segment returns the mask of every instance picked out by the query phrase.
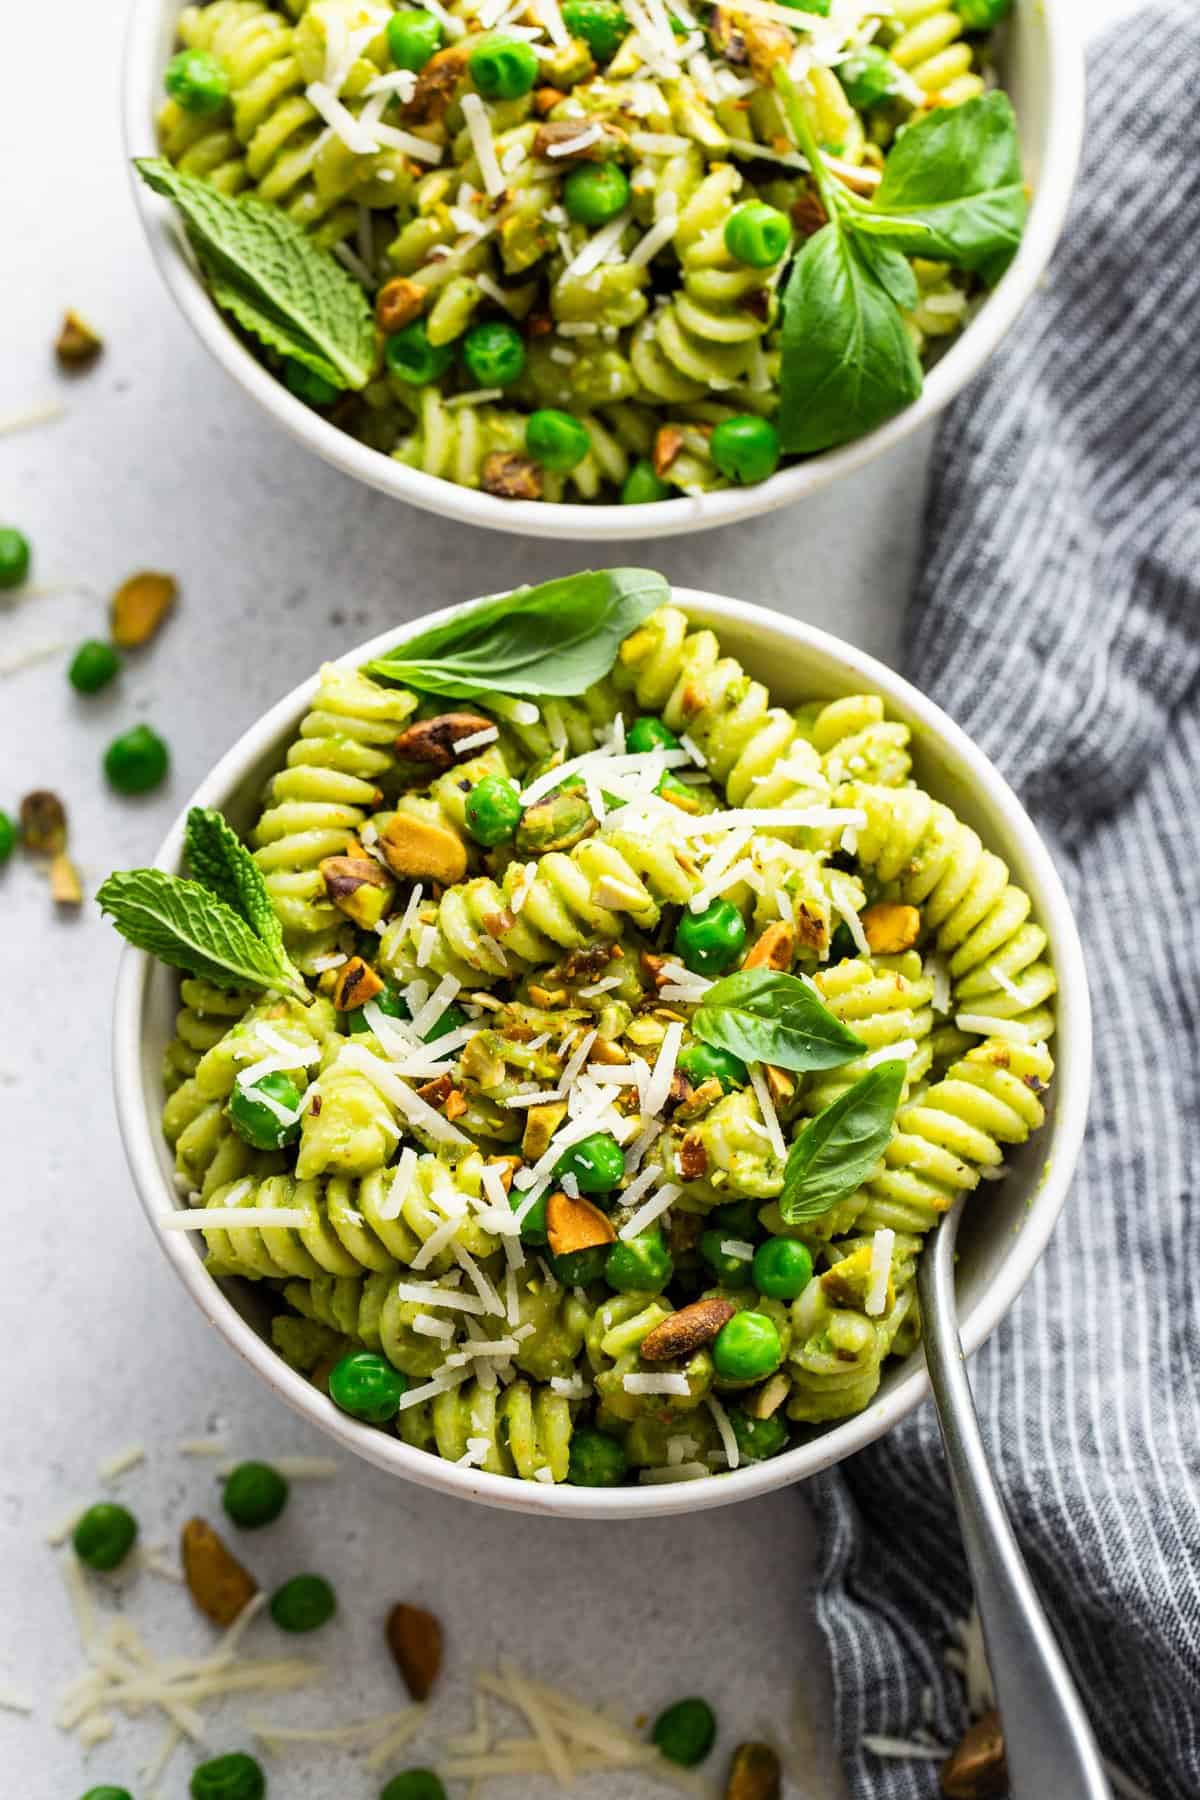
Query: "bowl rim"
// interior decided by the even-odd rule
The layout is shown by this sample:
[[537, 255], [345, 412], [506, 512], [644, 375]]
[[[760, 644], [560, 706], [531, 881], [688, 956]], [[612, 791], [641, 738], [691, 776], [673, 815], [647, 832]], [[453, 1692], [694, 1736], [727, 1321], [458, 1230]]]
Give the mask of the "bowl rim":
[[[547, 540], [632, 542], [719, 527], [776, 509], [820, 490], [873, 462], [940, 412], [989, 359], [1042, 279], [1066, 218], [1082, 146], [1085, 114], [1085, 73], [1082, 37], [1066, 0], [1024, 0], [1044, 37], [1049, 97], [1039, 176], [1021, 246], [1010, 268], [967, 327], [928, 372], [918, 401], [875, 430], [847, 444], [782, 469], [765, 483], [673, 499], [645, 507], [504, 500], [409, 467], [349, 436], [292, 395], [237, 339], [204, 289], [168, 203], [148, 190], [130, 166], [135, 205], [160, 274], [185, 319], [222, 368], [290, 435], [341, 472], [419, 508], [462, 523]], [[123, 81], [124, 144], [128, 158], [157, 154], [152, 121], [160, 90], [160, 53], [165, 11], [179, 11], [179, 0], [133, 0], [126, 36]]]
[[[140, 1202], [159, 1245], [204, 1316], [273, 1390], [309, 1421], [376, 1466], [446, 1494], [513, 1511], [580, 1518], [660, 1517], [733, 1504], [801, 1481], [875, 1441], [926, 1398], [930, 1390], [923, 1360], [917, 1357], [889, 1392], [858, 1414], [829, 1426], [818, 1436], [774, 1458], [703, 1481], [600, 1490], [529, 1482], [460, 1467], [346, 1416], [287, 1363], [242, 1317], [181, 1232], [159, 1230], [155, 1219], [178, 1198], [160, 1166], [162, 1096], [144, 1069], [142, 1021], [155, 959], [126, 945], [117, 975], [112, 1044], [114, 1090], [119, 1127]], [[834, 662], [848, 678], [881, 696], [941, 749], [1016, 845], [1040, 897], [1039, 917], [1048, 935], [1059, 982], [1055, 1098], [1041, 1180], [1033, 1185], [1024, 1222], [985, 1292], [960, 1320], [963, 1349], [969, 1356], [984, 1342], [1016, 1299], [1046, 1247], [1065, 1200], [1082, 1144], [1091, 1078], [1091, 1011], [1084, 955], [1069, 900], [1044, 841], [1012, 789], [981, 750], [933, 701], [874, 657], [815, 627], [764, 607], [689, 588], [675, 588], [672, 601], [691, 615], [717, 624], [729, 620]], [[156, 867], [179, 868], [187, 809], [193, 805], [222, 806], [261, 759], [282, 746], [311, 699], [319, 677], [314, 673], [263, 714], [218, 761], [181, 810], [154, 858]], [[338, 664], [358, 665], [396, 642], [398, 626], [334, 658]], [[462, 601], [427, 616], [423, 625], [441, 624], [462, 605]]]

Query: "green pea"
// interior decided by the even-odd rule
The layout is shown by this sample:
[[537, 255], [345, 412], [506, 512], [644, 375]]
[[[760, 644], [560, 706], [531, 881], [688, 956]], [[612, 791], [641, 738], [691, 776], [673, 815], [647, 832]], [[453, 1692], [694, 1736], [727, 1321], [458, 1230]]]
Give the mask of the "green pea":
[[452, 1002], [439, 1016], [428, 1032], [423, 1035], [422, 1042], [428, 1044], [470, 1023], [464, 1009]]
[[848, 927], [842, 922], [833, 933], [830, 944], [830, 961], [835, 962], [855, 957], [858, 953], [854, 938]]
[[169, 754], [166, 744], [150, 726], [139, 724], [114, 739], [105, 753], [103, 765], [107, 778], [114, 789], [124, 794], [141, 794], [159, 785], [166, 776], [169, 764]]
[[[411, 1012], [403, 996], [390, 987], [385, 987], [383, 991], [374, 996], [373, 1004], [386, 1016], [405, 1021], [411, 1019]], [[356, 1035], [370, 1032], [372, 1028], [365, 1015], [364, 1009], [360, 1007], [352, 1010], [347, 1016], [349, 1034]]]
[[262, 1800], [266, 1792], [266, 1780], [259, 1762], [247, 1754], [238, 1752], [217, 1757], [197, 1766], [191, 1776], [190, 1789], [192, 1800]]
[[569, 172], [563, 183], [563, 205], [570, 218], [588, 227], [598, 227], [617, 217], [629, 203], [630, 189], [628, 177], [618, 163], [610, 162], [582, 164]]
[[1014, 0], [954, 0], [955, 7], [968, 31], [986, 31], [996, 27], [1010, 11]]
[[558, 409], [541, 409], [531, 414], [526, 422], [525, 443], [527, 451], [546, 469], [555, 472], [567, 472], [576, 467], [589, 453], [591, 446], [590, 434], [585, 426], [571, 414]]
[[749, 1285], [751, 1278], [751, 1259], [738, 1257], [722, 1249], [723, 1242], [732, 1241], [732, 1235], [727, 1230], [710, 1228], [703, 1232], [699, 1241], [700, 1254], [704, 1261], [725, 1287], [738, 1288]]
[[4, 865], [12, 855], [18, 840], [18, 831], [15, 823], [7, 812], [0, 810], [0, 866]]
[[317, 1629], [327, 1623], [336, 1610], [336, 1598], [328, 1582], [317, 1574], [303, 1574], [293, 1578], [280, 1587], [271, 1598], [269, 1610], [274, 1621], [282, 1629], [292, 1633], [304, 1633]]
[[11, 527], [0, 527], [0, 589], [13, 589], [20, 586], [28, 577], [31, 560], [31, 549], [28, 538], [18, 529]]
[[613, 0], [564, 0], [561, 10], [563, 21], [572, 36], [583, 40], [598, 64], [608, 62], [624, 40], [630, 29], [630, 25], [622, 7]]
[[[236, 1084], [228, 1103], [229, 1118], [237, 1134], [255, 1149], [265, 1151], [278, 1150], [298, 1140], [301, 1130], [304, 1095], [287, 1074], [274, 1070], [250, 1085]], [[290, 1117], [281, 1118], [277, 1109], [283, 1109]]]
[[687, 811], [696, 811], [696, 798], [691, 787], [668, 769], [662, 775], [655, 787], [655, 793], [672, 801]]
[[512, 838], [522, 817], [522, 805], [517, 790], [511, 781], [499, 775], [488, 775], [472, 787], [465, 800], [464, 812], [466, 827], [475, 841], [486, 847], [493, 847]]
[[473, 326], [467, 333], [463, 343], [463, 359], [470, 377], [481, 387], [504, 386], [517, 380], [525, 366], [525, 345], [521, 334], [515, 325], [506, 321], [486, 321]]
[[668, 1285], [673, 1273], [673, 1262], [660, 1229], [656, 1228], [628, 1240], [620, 1240], [611, 1247], [606, 1260], [604, 1278], [616, 1292], [658, 1294]]
[[643, 504], [661, 501], [671, 497], [671, 488], [656, 473], [651, 462], [645, 458], [640, 458], [635, 463], [626, 477], [621, 489], [620, 500], [621, 504]]
[[389, 20], [386, 32], [389, 52], [396, 68], [418, 73], [441, 45], [443, 30], [440, 20], [427, 10], [396, 11]]
[[337, 399], [340, 390], [320, 374], [295, 359], [287, 359], [284, 371], [284, 383], [291, 392], [310, 406], [320, 408], [329, 406]]
[[627, 1472], [628, 1462], [624, 1447], [618, 1439], [604, 1432], [588, 1427], [581, 1427], [574, 1432], [571, 1440], [567, 1481], [571, 1484], [588, 1487], [614, 1487], [621, 1484]]
[[127, 1789], [108, 1785], [91, 1788], [82, 1796], [82, 1800], [132, 1800], [132, 1797]]
[[222, 111], [230, 96], [230, 80], [225, 68], [211, 53], [201, 49], [183, 49], [173, 56], [166, 68], [164, 79], [165, 91], [184, 111], [197, 116], [210, 117]]
[[726, 1091], [747, 1085], [750, 1078], [745, 1063], [732, 1052], [697, 1041], [687, 1047], [677, 1059], [677, 1068], [696, 1086], [715, 1076]]
[[656, 1720], [652, 1732], [653, 1741], [664, 1756], [683, 1767], [694, 1767], [706, 1758], [712, 1747], [716, 1733], [716, 1719], [710, 1706], [701, 1698], [692, 1697], [678, 1701], [661, 1713]]
[[728, 1380], [741, 1381], [758, 1381], [777, 1368], [782, 1359], [782, 1347], [777, 1328], [770, 1318], [759, 1312], [748, 1310], [738, 1313], [723, 1326], [712, 1346], [713, 1363], [718, 1376]]
[[674, 935], [674, 948], [687, 968], [707, 976], [719, 975], [729, 969], [743, 949], [746, 938], [746, 927], [738, 908], [727, 899], [718, 898], [698, 913], [688, 910], [682, 914]]
[[486, 100], [509, 100], [519, 98], [531, 92], [538, 75], [538, 59], [529, 44], [523, 40], [494, 35], [485, 38], [470, 54], [468, 61], [469, 74], [475, 87]]
[[835, 71], [850, 102], [857, 109], [866, 110], [895, 95], [898, 91], [897, 68], [885, 51], [872, 43], [852, 52], [839, 63]]
[[287, 1481], [271, 1465], [252, 1460], [238, 1464], [226, 1479], [223, 1490], [223, 1506], [235, 1524], [246, 1529], [256, 1529], [271, 1523], [278, 1518], [287, 1501], [289, 1490]]
[[369, 1423], [382, 1424], [391, 1420], [399, 1410], [399, 1402], [409, 1385], [406, 1377], [377, 1352], [362, 1350], [349, 1353], [334, 1366], [329, 1377], [329, 1396], [340, 1410]]
[[105, 1572], [115, 1569], [127, 1556], [138, 1535], [137, 1521], [126, 1508], [116, 1503], [100, 1502], [88, 1508], [74, 1527], [72, 1543], [79, 1560], [92, 1569]]
[[757, 200], [744, 203], [729, 215], [724, 228], [724, 243], [731, 256], [750, 267], [765, 268], [772, 266], [784, 256], [791, 242], [791, 226], [787, 216], [775, 208]]
[[624, 1157], [620, 1146], [610, 1133], [596, 1132], [585, 1137], [567, 1149], [555, 1164], [554, 1179], [561, 1183], [564, 1176], [573, 1175], [581, 1193], [591, 1195], [611, 1192], [624, 1176]]
[[637, 718], [626, 734], [626, 748], [629, 753], [640, 754], [661, 750], [673, 750], [681, 748], [679, 739], [659, 718], [649, 715], [642, 715]]
[[801, 1241], [783, 1237], [770, 1237], [756, 1249], [753, 1264], [754, 1282], [759, 1291], [771, 1298], [791, 1300], [799, 1296], [811, 1281], [813, 1272], [811, 1253]]
[[453, 345], [432, 346], [429, 342], [425, 319], [416, 319], [385, 338], [385, 363], [390, 374], [411, 386], [424, 386], [436, 381], [450, 367], [454, 357]]
[[68, 677], [72, 685], [78, 692], [90, 695], [100, 690], [118, 674], [120, 667], [120, 658], [112, 645], [102, 640], [90, 639], [79, 646], [69, 666]]
[[786, 1421], [777, 1413], [766, 1419], [754, 1419], [740, 1407], [730, 1407], [727, 1412], [742, 1459], [749, 1461], [765, 1460], [775, 1455], [787, 1446], [790, 1440]]
[[762, 1204], [761, 1200], [744, 1197], [716, 1208], [709, 1215], [710, 1224], [721, 1228], [726, 1237], [751, 1239], [759, 1235], [758, 1211]]
[[755, 415], [742, 415], [721, 421], [713, 430], [710, 442], [712, 460], [721, 474], [736, 484], [755, 484], [768, 478], [777, 469], [781, 454], [777, 430], [770, 421]]
[[832, 0], [783, 0], [783, 3], [793, 9], [811, 13], [824, 17], [829, 15]]
[[[548, 1242], [546, 1215], [546, 1204], [547, 1196], [543, 1194], [536, 1201], [521, 1221], [520, 1236], [522, 1243], [534, 1247], [544, 1247]], [[515, 1212], [522, 1205], [526, 1196], [514, 1187], [508, 1194], [510, 1206]]]
[[608, 1252], [608, 1246], [602, 1244], [551, 1258], [552, 1270], [558, 1280], [568, 1287], [586, 1287], [601, 1280], [604, 1275]]
[[432, 1770], [419, 1768], [403, 1772], [390, 1780], [380, 1793], [379, 1800], [446, 1800], [445, 1788], [439, 1777]]

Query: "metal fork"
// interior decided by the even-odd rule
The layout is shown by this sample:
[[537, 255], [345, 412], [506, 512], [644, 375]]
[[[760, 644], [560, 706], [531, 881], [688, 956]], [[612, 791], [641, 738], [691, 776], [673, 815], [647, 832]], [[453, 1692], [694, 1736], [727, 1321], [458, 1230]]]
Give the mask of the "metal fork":
[[954, 1276], [956, 1238], [965, 1196], [961, 1197], [940, 1223], [918, 1264], [918, 1281], [926, 1359], [949, 1470], [951, 1484], [1003, 1726], [1012, 1800], [1112, 1800], [1112, 1791], [1080, 1698], [1036, 1593], [990, 1469], [970, 1389], [958, 1330]]

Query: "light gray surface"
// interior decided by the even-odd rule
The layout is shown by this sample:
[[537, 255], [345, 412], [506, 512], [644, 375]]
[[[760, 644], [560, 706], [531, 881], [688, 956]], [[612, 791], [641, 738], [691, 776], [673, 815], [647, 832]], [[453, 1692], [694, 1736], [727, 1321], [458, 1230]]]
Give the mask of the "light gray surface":
[[[28, 530], [36, 551], [35, 591], [0, 599], [0, 665], [25, 650], [104, 633], [104, 597], [136, 567], [169, 569], [183, 586], [178, 616], [107, 695], [79, 701], [64, 681], [64, 653], [0, 678], [0, 806], [36, 785], [56, 788], [71, 808], [73, 848], [92, 890], [110, 868], [145, 861], [194, 783], [248, 722], [325, 656], [436, 604], [586, 565], [589, 555], [468, 531], [364, 493], [275, 434], [202, 355], [154, 278], [126, 188], [113, 106], [120, 34], [92, 0], [55, 8], [54, 98], [46, 85], [47, 28], [39, 8], [11, 9], [0, 63], [1, 218], [5, 248], [0, 418], [57, 398], [67, 409], [58, 423], [0, 438], [0, 513]], [[132, 1195], [112, 1117], [106, 1036], [118, 943], [88, 905], [78, 919], [54, 919], [43, 881], [19, 858], [0, 881], [7, 926], [0, 951], [5, 1034], [0, 1069], [6, 1172], [0, 1216], [0, 1306], [4, 1375], [0, 1435], [0, 1680], [38, 1696], [32, 1722], [0, 1711], [3, 1790], [28, 1800], [64, 1800], [96, 1781], [136, 1781], [159, 1726], [122, 1722], [113, 1743], [84, 1758], [51, 1724], [52, 1695], [80, 1664], [46, 1530], [72, 1501], [97, 1496], [96, 1462], [133, 1441], [161, 1447], [120, 1485], [151, 1540], [172, 1540], [185, 1516], [216, 1507], [211, 1465], [181, 1460], [173, 1446], [219, 1417], [242, 1452], [295, 1453], [323, 1448], [209, 1336], [161, 1261]], [[713, 1695], [727, 1744], [760, 1731], [788, 1739], [799, 1684], [817, 1745], [793, 1760], [791, 1795], [824, 1800], [841, 1790], [819, 1747], [825, 1676], [808, 1593], [812, 1541], [797, 1492], [698, 1517], [643, 1526], [542, 1524], [454, 1504], [348, 1463], [335, 1483], [305, 1485], [285, 1521], [249, 1554], [265, 1582], [306, 1566], [325, 1569], [338, 1584], [344, 1616], [317, 1647], [336, 1675], [311, 1712], [360, 1716], [395, 1705], [395, 1683], [378, 1646], [378, 1616], [393, 1598], [421, 1598], [447, 1620], [451, 1656], [434, 1724], [451, 1730], [467, 1724], [466, 1676], [501, 1653], [584, 1694], [621, 1701], [632, 1715], [689, 1690]], [[640, 554], [676, 579], [781, 607], [892, 659], [915, 547], [924, 460], [912, 447], [793, 512]], [[143, 802], [106, 792], [98, 763], [110, 736], [143, 717], [165, 732], [175, 756], [169, 785]], [[325, 1753], [272, 1764], [271, 1800], [369, 1796], [376, 1787], [346, 1756]], [[158, 1649], [206, 1641], [180, 1591], [144, 1573], [123, 1588], [122, 1603]], [[58, 378], [48, 349], [64, 306], [75, 306], [105, 334], [106, 355], [94, 373], [73, 382]], [[228, 1705], [213, 1747], [234, 1747], [245, 1715], [308, 1716], [304, 1696]], [[580, 1786], [581, 1796], [620, 1800], [649, 1786], [603, 1776]], [[182, 1800], [188, 1757], [179, 1756], [162, 1792]]]

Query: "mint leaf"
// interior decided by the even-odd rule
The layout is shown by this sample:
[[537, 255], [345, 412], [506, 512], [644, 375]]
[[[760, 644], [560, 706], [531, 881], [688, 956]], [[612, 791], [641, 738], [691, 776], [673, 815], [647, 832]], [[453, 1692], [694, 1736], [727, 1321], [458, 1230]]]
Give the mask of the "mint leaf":
[[274, 952], [282, 965], [298, 976], [286, 954], [281, 923], [273, 907], [261, 870], [250, 852], [220, 813], [212, 809], [191, 808], [188, 814], [185, 837], [185, 856], [195, 878], [242, 917], [259, 939]]
[[620, 568], [594, 572], [583, 572], [480, 602], [445, 624], [414, 635], [366, 666], [370, 676], [450, 698], [472, 698], [495, 691], [512, 696], [577, 696], [611, 670], [621, 641], [652, 611], [670, 600], [670, 588], [664, 576], [648, 570]]
[[809, 984], [790, 974], [761, 968], [743, 969], [712, 984], [692, 1019], [692, 1031], [704, 1042], [730, 1052], [749, 1062], [766, 1062], [794, 1071], [829, 1069], [843, 1065], [866, 1050], [866, 1045], [832, 1014]]
[[205, 181], [178, 172], [162, 159], [139, 159], [134, 163], [143, 181], [178, 207], [216, 302], [267, 347], [296, 360], [337, 387], [359, 389], [367, 383], [375, 363], [375, 334], [371, 309], [360, 285], [283, 210], [249, 196], [227, 197]]
[[894, 1119], [907, 1076], [907, 1063], [900, 1058], [878, 1064], [805, 1126], [790, 1148], [779, 1205], [784, 1220], [792, 1225], [818, 1217], [855, 1192], [872, 1173], [891, 1140]]
[[869, 206], [853, 206], [846, 217], [849, 226], [888, 231], [888, 241], [906, 253], [943, 261], [978, 274], [990, 283], [998, 279], [1019, 245], [1028, 210], [1015, 115], [1007, 95], [994, 91], [953, 107], [936, 107], [900, 134], [885, 163], [882, 182]]
[[290, 994], [308, 1004], [312, 997], [298, 973], [284, 959], [258, 937], [237, 911], [196, 881], [175, 877], [155, 868], [110, 874], [97, 893], [97, 902], [126, 940], [169, 964], [223, 987], [250, 987]]
[[902, 291], [893, 259], [885, 264], [887, 286], [876, 271], [877, 249], [859, 245], [834, 218], [804, 245], [793, 266], [783, 298], [779, 424], [782, 449], [795, 455], [817, 452], [854, 439], [890, 419], [921, 395], [922, 371], [892, 290]]

